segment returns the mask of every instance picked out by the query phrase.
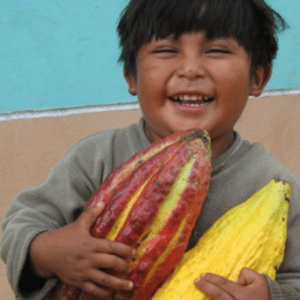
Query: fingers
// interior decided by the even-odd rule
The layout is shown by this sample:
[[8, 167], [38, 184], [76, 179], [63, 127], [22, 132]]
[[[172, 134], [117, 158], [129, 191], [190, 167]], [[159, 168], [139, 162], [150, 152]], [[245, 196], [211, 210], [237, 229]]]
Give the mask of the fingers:
[[[130, 247], [124, 244], [103, 239], [93, 238], [93, 241], [90, 241], [89, 244], [93, 243], [92, 249], [96, 252], [103, 252], [108, 253], [115, 254], [121, 257], [131, 259], [136, 255], [136, 251]], [[105, 206], [104, 202], [99, 202], [96, 206], [87, 208], [83, 211], [79, 217], [75, 222], [82, 228], [86, 231], [90, 232], [91, 228], [96, 221], [99, 216], [103, 211]]]
[[97, 261], [96, 260], [95, 265], [102, 269], [108, 269], [116, 271], [118, 273], [128, 274], [129, 272], [129, 265], [126, 261], [122, 259], [117, 256], [103, 253], [104, 254], [99, 254]]
[[76, 255], [73, 255], [76, 262], [76, 279], [73, 277], [71, 284], [79, 287], [85, 291], [86, 293], [82, 299], [93, 299], [93, 297], [99, 297], [97, 299], [110, 299], [112, 290], [130, 291], [134, 286], [133, 282], [120, 277], [126, 274], [127, 275], [129, 271], [129, 261], [136, 257], [136, 252], [133, 248], [121, 243], [104, 239], [100, 239], [90, 236], [90, 230], [104, 209], [104, 203], [99, 203], [98, 206], [85, 209], [74, 223], [75, 232], [81, 232], [82, 241], [80, 246], [76, 246]]
[[251, 284], [257, 280], [258, 276], [263, 276], [253, 270], [248, 268], [243, 268], [241, 272], [237, 281], [236, 281], [238, 284], [246, 286], [247, 285]]
[[117, 255], [121, 257], [129, 259], [133, 259], [134, 258], [136, 254], [136, 250], [129, 246], [121, 243], [116, 242], [103, 239], [102, 241], [102, 239], [97, 241], [99, 241], [99, 252], [104, 253], [108, 253]]
[[204, 274], [198, 279], [195, 282], [196, 287], [202, 291], [208, 296], [215, 300], [229, 300], [236, 299], [236, 296], [241, 294], [242, 292], [242, 287], [238, 284], [222, 277], [214, 274], [206, 273], [208, 274]]
[[104, 272], [99, 272], [95, 270], [95, 271], [90, 274], [91, 275], [90, 280], [91, 281], [95, 283], [99, 286], [107, 287], [108, 288], [115, 290], [123, 290], [130, 291], [134, 286], [133, 282], [129, 280], [124, 279], [113, 276]]
[[261, 300], [270, 299], [270, 292], [265, 277], [259, 273], [250, 269], [246, 268], [241, 271], [238, 281], [234, 282], [222, 277], [215, 274], [209, 274], [211, 273], [204, 274], [198, 279], [195, 282], [196, 287], [203, 292], [208, 296], [215, 300], [229, 300], [238, 299]]
[[236, 283], [247, 288], [249, 294], [253, 295], [253, 299], [271, 299], [269, 286], [268, 285], [267, 280], [264, 275], [261, 274], [253, 270], [248, 268], [244, 268], [241, 272], [238, 279]]
[[95, 295], [96, 299], [100, 299], [96, 297], [100, 297], [105, 299], [111, 296], [112, 290], [116, 290], [131, 291], [135, 285], [131, 281], [118, 278], [110, 275], [104, 272], [98, 272], [94, 271], [96, 272], [91, 273], [89, 279], [82, 287], [86, 293], [81, 299], [84, 300], [93, 300]]
[[[98, 241], [98, 252], [103, 252], [108, 253], [115, 254], [122, 257], [131, 259], [135, 256], [136, 252], [130, 247], [124, 244], [110, 241], [102, 239], [94, 239]], [[86, 231], [90, 231], [91, 228], [96, 221], [99, 216], [103, 211], [105, 206], [104, 202], [100, 202], [94, 207], [90, 207], [83, 211], [77, 220], [77, 221]]]
[[103, 202], [99, 202], [96, 206], [85, 209], [83, 211], [77, 220], [85, 229], [89, 231], [93, 225], [96, 221], [99, 216], [103, 211], [105, 206], [105, 203]]

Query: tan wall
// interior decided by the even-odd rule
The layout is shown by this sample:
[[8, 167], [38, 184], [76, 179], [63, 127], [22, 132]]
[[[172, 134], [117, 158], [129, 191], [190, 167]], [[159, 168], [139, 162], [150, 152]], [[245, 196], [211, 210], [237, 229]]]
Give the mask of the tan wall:
[[[0, 213], [0, 219], [2, 219], [12, 198], [24, 188], [40, 183], [45, 179], [50, 169], [60, 158], [77, 140], [91, 133], [110, 128], [122, 127], [139, 119], [141, 115], [139, 110], [132, 111], [95, 113], [76, 115], [64, 117], [9, 121], [0, 122], [0, 169], [1, 204]], [[300, 162], [299, 158], [300, 140], [298, 132], [300, 125], [300, 96], [286, 96], [280, 97], [251, 99], [243, 115], [236, 128], [243, 136], [251, 141], [256, 141], [261, 143], [267, 148], [300, 179]], [[5, 267], [1, 260], [0, 265], [0, 300], [10, 300], [14, 299], [7, 282], [5, 272]]]

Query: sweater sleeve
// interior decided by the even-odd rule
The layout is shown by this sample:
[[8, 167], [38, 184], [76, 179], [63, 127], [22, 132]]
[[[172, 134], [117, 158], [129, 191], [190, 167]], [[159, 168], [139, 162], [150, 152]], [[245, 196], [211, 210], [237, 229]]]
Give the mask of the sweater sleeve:
[[276, 281], [271, 280], [267, 275], [266, 277], [270, 291], [271, 297], [272, 300], [298, 300], [300, 299], [300, 295], [293, 287], [289, 286], [284, 286], [280, 284]]

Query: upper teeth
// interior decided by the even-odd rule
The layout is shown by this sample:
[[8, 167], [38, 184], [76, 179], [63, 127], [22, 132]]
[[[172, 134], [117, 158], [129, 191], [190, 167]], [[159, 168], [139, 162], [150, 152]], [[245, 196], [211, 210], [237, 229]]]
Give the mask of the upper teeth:
[[178, 96], [173, 96], [174, 100], [185, 101], [199, 101], [203, 102], [208, 100], [211, 98], [207, 96], [191, 95], [180, 95]]

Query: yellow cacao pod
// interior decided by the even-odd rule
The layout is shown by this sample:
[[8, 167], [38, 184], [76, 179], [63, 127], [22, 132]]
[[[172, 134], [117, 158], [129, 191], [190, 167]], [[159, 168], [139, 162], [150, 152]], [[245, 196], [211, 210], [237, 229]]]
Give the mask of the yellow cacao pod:
[[215, 273], [235, 282], [244, 266], [250, 268], [262, 274], [265, 274], [274, 279], [276, 278], [276, 271], [280, 266], [283, 260], [286, 242], [289, 201], [292, 189], [290, 184], [281, 180], [271, 180], [269, 183], [243, 203], [231, 209], [216, 221], [204, 234], [200, 239], [195, 247], [186, 253], [169, 278], [160, 288], [151, 299], [154, 300], [203, 300], [210, 299], [197, 289], [194, 284], [195, 279], [199, 277], [202, 273]]

